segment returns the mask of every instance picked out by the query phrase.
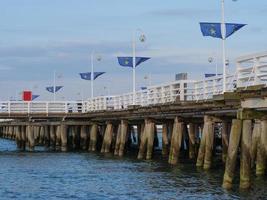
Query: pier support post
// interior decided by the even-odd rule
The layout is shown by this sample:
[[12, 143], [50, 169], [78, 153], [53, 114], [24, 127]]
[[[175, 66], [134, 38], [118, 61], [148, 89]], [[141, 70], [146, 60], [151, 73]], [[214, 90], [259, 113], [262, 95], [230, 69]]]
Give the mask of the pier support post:
[[34, 129], [33, 131], [34, 127], [30, 125], [28, 125], [27, 128], [27, 134], [28, 142], [29, 150], [32, 151], [34, 150], [35, 144]]
[[250, 120], [243, 120], [242, 136], [241, 143], [241, 149], [240, 168], [240, 188], [242, 189], [246, 189], [250, 187], [251, 185], [250, 169], [251, 167], [251, 154], [250, 156], [251, 149], [252, 131], [252, 121]]
[[192, 123], [189, 123], [189, 132], [188, 130], [189, 134], [189, 157], [190, 159], [194, 159], [196, 156], [196, 127], [197, 129], [196, 124]]
[[80, 146], [82, 150], [86, 150], [88, 147], [88, 136], [87, 127], [84, 125], [81, 126], [80, 137]]
[[90, 134], [89, 149], [87, 150], [92, 151], [96, 151], [97, 137], [98, 137], [97, 133], [98, 135], [98, 126], [97, 124], [93, 124], [90, 129]]
[[121, 124], [119, 124], [117, 130], [116, 141], [115, 145], [114, 154], [115, 156], [119, 155], [120, 141], [121, 143], [120, 137], [121, 139]]
[[143, 159], [144, 158], [144, 154], [146, 150], [146, 141], [147, 143], [146, 134], [146, 126], [147, 122], [146, 119], [143, 125], [142, 123], [140, 130], [141, 128], [141, 132], [139, 136], [140, 136], [140, 143], [139, 147], [138, 156], [137, 158], [139, 159]]
[[144, 129], [141, 134], [141, 140], [139, 148], [138, 157], [138, 159], [143, 159], [144, 157], [145, 151], [146, 153], [146, 159], [148, 160], [152, 158], [152, 156], [154, 148], [154, 144], [155, 128], [155, 124], [153, 120], [151, 119], [145, 119], [145, 122]]
[[44, 126], [40, 126], [42, 127], [39, 127], [40, 132], [39, 135], [39, 142], [37, 142], [41, 145], [45, 144], [44, 143], [44, 137], [45, 135]]
[[44, 128], [44, 145], [47, 147], [49, 147], [50, 143], [50, 137], [49, 130], [49, 126], [45, 125]]
[[168, 131], [168, 126], [165, 122], [162, 126], [162, 155], [163, 157], [167, 157], [169, 153], [169, 146]]
[[126, 120], [122, 120], [120, 126], [121, 124], [120, 137], [119, 153], [120, 158], [121, 157], [124, 155], [125, 149], [125, 145], [128, 139], [128, 122]]
[[225, 170], [223, 181], [223, 188], [227, 189], [231, 189], [234, 175], [237, 157], [238, 150], [241, 136], [242, 128], [242, 120], [237, 119], [233, 119], [232, 122], [231, 131], [230, 133], [229, 144], [226, 161]]
[[101, 149], [101, 153], [108, 153], [110, 152], [111, 142], [112, 144], [113, 130], [113, 124], [111, 122], [107, 122], [106, 131], [105, 129], [104, 137]]
[[26, 136], [26, 126], [21, 126], [20, 131], [21, 129], [21, 149], [24, 150], [25, 150], [26, 146], [26, 139], [27, 141]]
[[56, 148], [60, 147], [61, 143], [61, 128], [59, 125], [55, 127], [56, 129]]
[[184, 123], [180, 121], [179, 120], [177, 116], [174, 121], [173, 129], [172, 134], [170, 150], [169, 159], [169, 164], [175, 165], [176, 164], [177, 164], [179, 158], [180, 150], [182, 142], [182, 138], [184, 130]]
[[49, 132], [50, 137], [49, 135], [50, 139], [50, 147], [54, 149], [56, 144], [56, 135], [55, 130], [56, 126], [50, 125]]
[[199, 148], [197, 161], [196, 166], [198, 167], [202, 167], [202, 165], [205, 170], [210, 169], [211, 165], [212, 154], [213, 150], [214, 136], [214, 122], [212, 121], [212, 117], [208, 116], [204, 116], [204, 123], [203, 132], [201, 138], [200, 146]]
[[14, 128], [15, 136], [16, 134], [15, 138], [17, 146], [17, 148], [21, 150], [22, 145], [21, 144], [22, 139], [21, 135], [20, 126], [15, 126]]
[[229, 144], [228, 139], [228, 123], [225, 121], [223, 121], [222, 124], [222, 134], [221, 132], [222, 136], [221, 134], [222, 139], [221, 137], [222, 141], [222, 160], [224, 164], [226, 162], [227, 152]]
[[35, 142], [38, 146], [40, 135], [40, 127], [38, 126], [33, 126], [33, 129]]
[[63, 124], [62, 123], [60, 127], [61, 137], [61, 151], [66, 152], [67, 150], [68, 137], [67, 132], [67, 127], [68, 129], [67, 125]]
[[259, 125], [260, 127], [258, 131], [260, 132], [258, 144], [257, 149], [256, 173], [257, 176], [261, 176], [264, 175], [266, 168], [266, 153], [265, 146], [267, 143], [266, 144], [267, 128], [267, 120], [263, 120]]

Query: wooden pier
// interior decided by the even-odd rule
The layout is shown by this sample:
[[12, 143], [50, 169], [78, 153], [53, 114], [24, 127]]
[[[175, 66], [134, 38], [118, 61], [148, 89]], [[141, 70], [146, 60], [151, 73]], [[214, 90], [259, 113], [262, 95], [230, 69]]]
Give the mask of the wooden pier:
[[[60, 112], [49, 115], [45, 112], [31, 113], [0, 113], [0, 119], [11, 119], [0, 123], [0, 136], [4, 138], [15, 140], [19, 150], [34, 151], [35, 146], [41, 145], [56, 151], [64, 151], [81, 150], [90, 152], [98, 151], [104, 154], [108, 153], [121, 157], [137, 148], [136, 159], [153, 159], [153, 155], [158, 144], [159, 132], [157, 125], [162, 125], [162, 158], [171, 165], [179, 165], [181, 154], [186, 155], [187, 159], [195, 160], [195, 167], [205, 170], [212, 168], [214, 157], [220, 155], [221, 162], [225, 172], [222, 182], [222, 186], [227, 189], [232, 188], [233, 179], [240, 177], [240, 188], [245, 189], [252, 187], [251, 179], [255, 167], [256, 171], [255, 176], [263, 176], [266, 172], [267, 134], [267, 88], [261, 85], [244, 88], [240, 88], [233, 92], [228, 92], [221, 95], [214, 95], [212, 99], [197, 101], [184, 101], [176, 100], [175, 102], [148, 106], [130, 106], [126, 109], [118, 110], [102, 110], [83, 113], [70, 113]], [[237, 175], [236, 166], [240, 166], [240, 176]]]

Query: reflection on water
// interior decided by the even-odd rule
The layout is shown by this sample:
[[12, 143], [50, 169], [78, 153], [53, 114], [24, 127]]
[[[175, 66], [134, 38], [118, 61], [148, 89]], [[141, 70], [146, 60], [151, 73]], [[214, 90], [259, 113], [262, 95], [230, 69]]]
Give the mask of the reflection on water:
[[39, 151], [33, 153], [16, 151], [15, 143], [4, 140], [0, 140], [0, 161], [1, 165], [0, 172], [0, 198], [5, 199], [108, 199], [194, 199], [238, 199], [245, 197], [253, 199], [266, 197], [267, 193], [265, 189], [266, 180], [254, 180], [255, 186], [251, 191], [244, 193], [239, 193], [237, 182], [233, 192], [226, 192], [221, 188], [221, 184], [223, 173], [223, 169], [214, 169], [209, 172], [199, 171], [195, 169], [194, 164], [185, 161], [177, 167], [172, 167], [166, 164], [166, 162], [159, 159], [151, 161], [137, 161], [134, 155], [126, 157], [122, 159], [91, 153], [58, 153]]

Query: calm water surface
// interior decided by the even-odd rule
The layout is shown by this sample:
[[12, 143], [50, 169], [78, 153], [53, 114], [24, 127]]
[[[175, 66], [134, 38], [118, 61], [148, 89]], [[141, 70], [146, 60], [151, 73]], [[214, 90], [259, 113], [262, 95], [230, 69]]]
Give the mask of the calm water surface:
[[225, 191], [221, 188], [221, 184], [223, 173], [223, 169], [215, 169], [210, 172], [197, 171], [192, 163], [181, 164], [176, 167], [171, 167], [164, 161], [159, 160], [149, 161], [137, 161], [134, 155], [119, 159], [112, 156], [104, 156], [99, 154], [89, 153], [55, 153], [42, 150], [33, 153], [27, 152], [18, 152], [14, 142], [0, 139], [0, 199], [96, 199], [152, 199], [239, 199], [266, 199], [267, 195], [267, 181], [261, 179], [257, 180], [253, 180], [255, 186], [248, 192], [240, 192], [238, 189], [238, 183], [235, 183], [235, 187], [233, 191], [229, 192]]

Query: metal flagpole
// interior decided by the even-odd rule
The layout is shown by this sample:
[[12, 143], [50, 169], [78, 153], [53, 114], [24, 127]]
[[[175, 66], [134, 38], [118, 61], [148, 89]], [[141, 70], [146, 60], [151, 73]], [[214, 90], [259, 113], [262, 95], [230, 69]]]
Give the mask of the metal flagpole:
[[56, 72], [54, 69], [54, 81], [53, 79], [54, 84], [53, 88], [54, 102], [56, 99]]
[[222, 10], [222, 20], [221, 24], [222, 36], [222, 40], [223, 56], [222, 54], [223, 58], [223, 93], [227, 92], [226, 91], [226, 74], [227, 76], [226, 71], [226, 55], [225, 46], [226, 34], [225, 17], [225, 13], [224, 0], [221, 0]]
[[94, 75], [94, 52], [92, 52], [91, 55], [91, 99], [92, 99], [94, 95], [94, 90], [93, 92], [94, 87], [93, 89]]
[[135, 105], [136, 101], [136, 68], [135, 70], [136, 66], [136, 42], [135, 38], [136, 34], [134, 30], [133, 37], [132, 45], [133, 49], [133, 57], [132, 62], [133, 60], [133, 105]]

